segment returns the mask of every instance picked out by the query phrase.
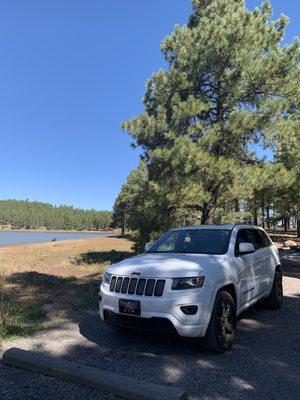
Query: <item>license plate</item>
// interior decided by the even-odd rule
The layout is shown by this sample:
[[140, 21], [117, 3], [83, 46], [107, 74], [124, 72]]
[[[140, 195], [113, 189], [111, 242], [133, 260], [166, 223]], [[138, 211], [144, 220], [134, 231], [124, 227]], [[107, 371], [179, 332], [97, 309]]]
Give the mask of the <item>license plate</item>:
[[119, 312], [122, 313], [132, 315], [140, 315], [141, 311], [140, 304], [140, 302], [141, 301], [120, 299], [119, 302]]

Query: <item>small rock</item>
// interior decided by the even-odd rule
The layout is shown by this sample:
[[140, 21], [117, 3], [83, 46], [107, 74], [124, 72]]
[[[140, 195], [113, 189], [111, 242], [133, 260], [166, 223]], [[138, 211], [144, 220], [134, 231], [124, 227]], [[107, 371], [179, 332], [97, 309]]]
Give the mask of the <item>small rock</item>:
[[294, 241], [292, 240], [288, 240], [284, 242], [284, 247], [288, 247], [292, 248], [293, 247], [297, 247], [297, 243]]
[[47, 317], [50, 317], [54, 312], [52, 304], [48, 303], [45, 303], [42, 307], [42, 308], [45, 313]]

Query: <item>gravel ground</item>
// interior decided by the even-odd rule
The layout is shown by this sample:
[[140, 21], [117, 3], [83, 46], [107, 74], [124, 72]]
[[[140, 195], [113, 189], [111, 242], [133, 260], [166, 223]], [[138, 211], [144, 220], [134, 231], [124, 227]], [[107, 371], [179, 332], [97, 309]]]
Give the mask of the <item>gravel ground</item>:
[[[182, 340], [172, 337], [147, 334], [113, 332], [103, 324], [96, 313], [86, 314], [79, 325], [71, 324], [38, 336], [5, 344], [5, 349], [13, 345], [22, 348], [63, 357], [67, 359], [156, 383], [181, 387], [189, 393], [192, 400], [209, 399], [300, 399], [300, 271], [300, 254], [284, 251], [281, 252], [284, 265], [284, 305], [280, 311], [269, 311], [260, 306], [256, 306], [244, 313], [240, 318], [236, 343], [230, 352], [220, 355], [213, 354], [202, 349], [197, 341]], [[80, 399], [85, 398], [107, 400], [116, 400], [117, 397], [52, 378], [6, 366], [0, 364], [0, 400], [16, 399]]]

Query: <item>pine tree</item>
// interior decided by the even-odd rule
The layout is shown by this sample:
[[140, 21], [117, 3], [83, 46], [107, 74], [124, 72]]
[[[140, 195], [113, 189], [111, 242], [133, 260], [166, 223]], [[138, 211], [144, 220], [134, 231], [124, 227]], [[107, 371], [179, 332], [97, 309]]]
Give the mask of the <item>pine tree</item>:
[[139, 116], [123, 124], [123, 129], [127, 131], [142, 149], [152, 187], [156, 194], [157, 207], [166, 203], [167, 213], [195, 211], [201, 212], [201, 224], [218, 221], [218, 210], [222, 209], [224, 215], [224, 203], [235, 203], [240, 199], [252, 199], [257, 188], [264, 186], [264, 180], [285, 167], [278, 158], [273, 164], [259, 159], [254, 146], [270, 147], [276, 152], [278, 146], [286, 141], [287, 136], [292, 143], [299, 132], [299, 44], [297, 40], [288, 45], [281, 45], [288, 19], [282, 15], [276, 22], [271, 19], [272, 11], [270, 3], [266, 2], [259, 8], [249, 12], [242, 0], [192, 0], [193, 12], [187, 26], [176, 26], [172, 34], [165, 38], [161, 47], [168, 65], [167, 71], [160, 70], [149, 79], [143, 101], [145, 109]]

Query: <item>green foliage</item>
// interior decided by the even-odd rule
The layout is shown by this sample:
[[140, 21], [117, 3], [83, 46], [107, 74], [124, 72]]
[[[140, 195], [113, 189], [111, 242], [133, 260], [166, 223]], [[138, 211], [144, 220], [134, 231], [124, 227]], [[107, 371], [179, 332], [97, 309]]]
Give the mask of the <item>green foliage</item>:
[[[127, 182], [121, 188], [121, 190], [115, 202], [113, 212], [113, 226], [121, 229], [123, 234], [125, 229], [125, 228], [129, 228], [130, 224], [128, 220], [137, 210], [137, 202], [140, 196], [142, 196], [147, 184], [148, 180], [148, 176], [146, 167], [145, 163], [140, 163], [139, 167], [131, 172], [127, 179]], [[132, 223], [132, 217], [131, 220]]]
[[43, 227], [47, 229], [80, 230], [98, 230], [110, 228], [111, 223], [112, 213], [108, 211], [84, 210], [62, 205], [57, 207], [46, 203], [14, 200], [2, 200], [0, 203], [0, 225], [11, 225], [12, 228], [21, 229], [19, 228], [31, 229], [35, 229]]
[[[150, 233], [173, 226], [186, 218], [195, 223], [200, 213], [201, 223], [215, 222], [228, 219], [234, 210], [235, 203], [242, 199], [249, 202], [242, 218], [247, 219], [255, 196], [269, 188], [269, 180], [274, 177], [275, 191], [288, 189], [295, 180], [293, 169], [283, 159], [283, 152], [288, 157], [290, 150], [295, 153], [296, 139], [299, 134], [299, 58], [300, 52], [298, 39], [288, 45], [281, 45], [288, 19], [282, 15], [276, 22], [271, 19], [272, 10], [268, 2], [250, 12], [242, 0], [193, 0], [193, 13], [187, 26], [176, 26], [172, 34], [165, 38], [161, 47], [168, 65], [167, 71], [160, 70], [149, 79], [143, 101], [145, 109], [140, 115], [127, 122], [123, 123], [123, 127], [143, 150], [144, 164], [148, 172], [148, 182], [142, 184], [137, 190], [137, 206], [144, 216], [145, 221], [132, 205], [125, 213], [128, 227], [137, 229], [144, 242], [151, 237]], [[258, 147], [271, 149], [278, 155], [273, 163], [259, 158], [257, 151]], [[128, 182], [121, 190], [125, 191], [132, 185]], [[127, 208], [123, 201], [123, 209]]]

